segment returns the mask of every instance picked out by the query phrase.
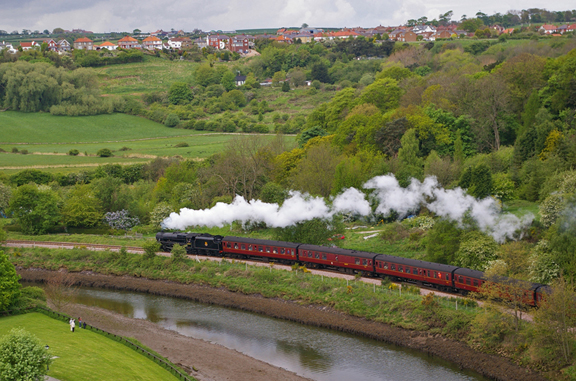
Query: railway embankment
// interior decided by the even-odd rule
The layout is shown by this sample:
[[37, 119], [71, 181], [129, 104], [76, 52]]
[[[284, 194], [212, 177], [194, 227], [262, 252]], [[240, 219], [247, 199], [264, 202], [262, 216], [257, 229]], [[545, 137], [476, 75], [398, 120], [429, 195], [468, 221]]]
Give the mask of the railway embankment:
[[[219, 287], [214, 285], [180, 282], [164, 279], [149, 279], [138, 274], [134, 276], [126, 273], [121, 275], [102, 274], [95, 271], [77, 268], [77, 272], [67, 273], [67, 280], [70, 285], [148, 293], [155, 295], [188, 299], [198, 302], [230, 307], [309, 325], [355, 334], [382, 341], [419, 350], [448, 360], [463, 368], [470, 369], [490, 378], [498, 380], [525, 381], [546, 380], [541, 374], [519, 366], [501, 356], [484, 353], [473, 349], [465, 343], [441, 334], [438, 329], [413, 329], [403, 328], [401, 324], [392, 325], [343, 312], [334, 301], [323, 304], [309, 300], [303, 295], [299, 298], [287, 295], [271, 297], [266, 297], [260, 293], [249, 292], [239, 289], [232, 291], [231, 287], [223, 285]], [[18, 271], [23, 280], [33, 282], [46, 282], [58, 276], [64, 269], [53, 271], [39, 268], [18, 266]], [[361, 296], [355, 285], [347, 295], [348, 299], [362, 298], [365, 304], [367, 295]], [[235, 268], [225, 270], [230, 278], [236, 275], [248, 276]], [[304, 276], [299, 286], [311, 286], [312, 281]], [[256, 269], [253, 277], [261, 276], [267, 269]], [[415, 320], [404, 311], [407, 322]], [[334, 284], [326, 284], [334, 293]], [[375, 299], [367, 303], [377, 303]]]

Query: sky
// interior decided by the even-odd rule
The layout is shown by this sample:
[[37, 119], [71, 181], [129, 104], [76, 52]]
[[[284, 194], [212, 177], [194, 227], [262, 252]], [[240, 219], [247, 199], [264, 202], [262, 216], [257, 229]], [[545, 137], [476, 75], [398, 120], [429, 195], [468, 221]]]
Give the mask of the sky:
[[0, 8], [0, 29], [8, 31], [27, 29], [32, 30], [52, 30], [57, 27], [65, 29], [83, 29], [98, 32], [114, 32], [131, 31], [137, 28], [147, 33], [160, 29], [172, 29], [190, 31], [196, 28], [206, 31], [299, 26], [306, 23], [314, 27], [372, 27], [404, 24], [408, 19], [417, 19], [423, 16], [433, 19], [450, 10], [454, 12], [453, 19], [459, 20], [462, 15], [474, 16], [478, 10], [488, 14], [532, 8], [546, 8], [550, 10], [564, 10], [576, 8], [573, 0], [556, 0], [553, 8], [547, 7], [547, 2], [528, 0], [485, 0], [481, 2], [446, 0], [288, 0], [281, 1], [259, 0], [122, 0], [2, 0]]

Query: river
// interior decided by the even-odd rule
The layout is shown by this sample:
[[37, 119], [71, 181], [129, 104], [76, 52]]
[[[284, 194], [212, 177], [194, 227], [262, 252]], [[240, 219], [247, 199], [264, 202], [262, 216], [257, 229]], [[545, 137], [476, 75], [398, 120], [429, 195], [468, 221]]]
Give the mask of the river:
[[457, 366], [441, 359], [416, 351], [357, 336], [299, 324], [223, 307], [202, 304], [182, 299], [119, 291], [79, 288], [76, 303], [103, 308], [132, 318], [149, 320], [167, 329], [173, 330], [183, 335], [223, 345], [257, 359], [294, 372], [302, 376], [321, 381], [360, 380], [408, 381], [419, 380], [435, 381], [488, 380], [473, 372], [459, 370]]

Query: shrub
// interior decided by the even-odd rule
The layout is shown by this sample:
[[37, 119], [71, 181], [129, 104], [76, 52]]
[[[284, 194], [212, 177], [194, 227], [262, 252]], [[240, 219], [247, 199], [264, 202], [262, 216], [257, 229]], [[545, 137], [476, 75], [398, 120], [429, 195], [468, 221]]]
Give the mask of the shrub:
[[172, 261], [175, 262], [181, 262], [186, 256], [186, 249], [182, 246], [176, 243], [173, 247], [171, 252], [172, 256]]
[[11, 151], [13, 153], [18, 153], [19, 151], [17, 147], [13, 147]]
[[79, 155], [80, 151], [79, 153], [79, 150], [75, 149], [71, 149], [68, 153], [68, 155], [72, 156], [76, 156]]
[[160, 251], [160, 247], [161, 247], [160, 243], [155, 240], [150, 240], [145, 242], [142, 246], [144, 250], [144, 258], [147, 259], [153, 259], [156, 255], [156, 253]]
[[19, 152], [24, 155], [28, 154], [28, 150], [24, 149]]
[[118, 150], [121, 151], [127, 151], [132, 150], [132, 149], [126, 146], [123, 146], [123, 147]]
[[97, 151], [97, 155], [100, 157], [109, 157], [113, 156], [113, 154], [111, 150], [107, 148], [103, 148]]
[[104, 217], [105, 222], [112, 228], [122, 230], [127, 230], [134, 226], [138, 225], [140, 222], [137, 217], [130, 217], [127, 210], [124, 209], [119, 211], [106, 213]]
[[185, 147], [189, 147], [189, 144], [185, 142], [182, 142], [178, 143], [173, 147], [178, 148]]
[[180, 122], [180, 121], [179, 117], [175, 114], [169, 114], [166, 118], [164, 122], [165, 126], [170, 127], [176, 127]]
[[43, 379], [47, 371], [47, 367], [52, 361], [50, 351], [46, 350], [37, 337], [21, 328], [13, 328], [7, 335], [3, 337], [0, 343], [0, 379], [5, 380], [32, 380]]

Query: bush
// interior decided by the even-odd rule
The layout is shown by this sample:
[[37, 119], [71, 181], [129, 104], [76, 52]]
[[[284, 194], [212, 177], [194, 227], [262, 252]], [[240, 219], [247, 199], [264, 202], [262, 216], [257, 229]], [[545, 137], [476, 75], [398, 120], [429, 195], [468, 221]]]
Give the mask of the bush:
[[179, 117], [175, 114], [169, 114], [166, 118], [164, 122], [165, 126], [170, 127], [176, 127], [180, 122], [180, 121]]
[[185, 142], [179, 142], [181, 143], [177, 143], [174, 147], [176, 148], [189, 147], [189, 144]]
[[3, 337], [0, 343], [0, 379], [5, 380], [32, 380], [43, 379], [47, 371], [47, 366], [52, 362], [51, 358], [52, 354], [42, 345], [37, 337], [21, 328], [13, 328], [7, 335]]
[[109, 212], [105, 214], [104, 219], [105, 221], [111, 228], [121, 230], [127, 230], [134, 226], [138, 225], [140, 222], [137, 217], [130, 217], [127, 210], [124, 209], [116, 212]]
[[97, 151], [97, 156], [102, 157], [112, 157], [113, 155], [112, 151], [110, 149], [106, 148], [103, 148]]
[[141, 246], [144, 250], [144, 258], [147, 259], [153, 259], [156, 255], [156, 253], [160, 251], [160, 247], [161, 247], [160, 243], [155, 240], [149, 240], [151, 241], [147, 241]]
[[181, 262], [185, 257], [186, 259], [186, 249], [182, 246], [179, 244], [175, 244], [173, 247], [171, 252], [172, 256], [172, 261], [175, 262]]
[[76, 156], [79, 155], [80, 151], [79, 153], [79, 150], [75, 149], [71, 149], [68, 153], [68, 155], [72, 156]]
[[28, 150], [24, 149], [19, 152], [24, 155], [28, 154]]
[[13, 147], [11, 151], [13, 153], [18, 153], [19, 151], [17, 147]]

